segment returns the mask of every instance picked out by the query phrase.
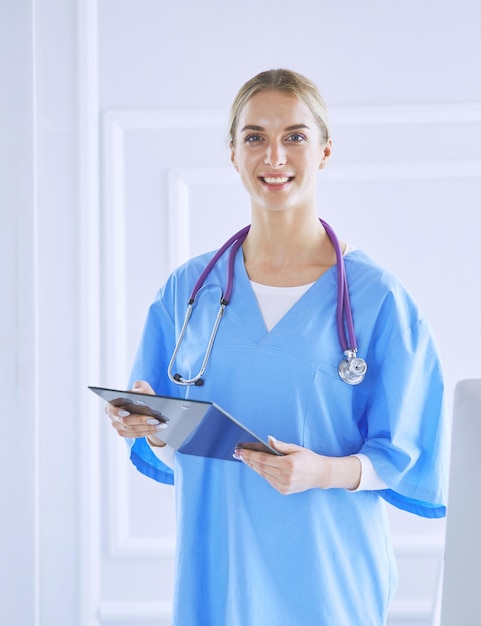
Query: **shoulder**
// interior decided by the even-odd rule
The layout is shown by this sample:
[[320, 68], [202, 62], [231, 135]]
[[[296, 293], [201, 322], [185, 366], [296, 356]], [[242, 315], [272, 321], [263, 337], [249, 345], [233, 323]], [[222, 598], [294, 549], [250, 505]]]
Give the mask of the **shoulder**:
[[187, 302], [196, 282], [214, 255], [216, 251], [210, 251], [197, 256], [190, 259], [175, 269], [169, 276], [162, 287], [158, 290], [157, 299], [172, 303], [178, 300], [183, 302]]
[[345, 256], [345, 262], [346, 270], [349, 274], [349, 278], [355, 281], [364, 279], [366, 281], [374, 281], [380, 286], [388, 287], [394, 284], [400, 284], [395, 275], [383, 267], [375, 261], [366, 253], [359, 249], [355, 249]]
[[375, 299], [387, 297], [390, 294], [409, 301], [413, 301], [400, 279], [391, 272], [377, 263], [362, 250], [355, 249], [345, 257], [346, 272], [349, 283], [350, 290], [356, 291], [360, 290], [365, 296], [369, 295]]
[[353, 308], [362, 310], [377, 322], [377, 326], [395, 333], [426, 322], [424, 314], [409, 292], [398, 277], [374, 261], [364, 252], [360, 250], [354, 250], [345, 257], [346, 271], [350, 296]]
[[209, 251], [197, 256], [193, 257], [176, 268], [170, 275], [168, 281], [180, 281], [190, 279], [194, 276], [196, 281], [200, 274], [205, 268], [216, 252], [217, 251]]

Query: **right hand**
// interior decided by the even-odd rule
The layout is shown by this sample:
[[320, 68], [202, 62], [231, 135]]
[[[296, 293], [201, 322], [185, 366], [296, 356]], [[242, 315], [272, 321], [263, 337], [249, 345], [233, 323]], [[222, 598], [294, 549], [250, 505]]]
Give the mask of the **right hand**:
[[[125, 438], [138, 438], [147, 437], [153, 445], [162, 446], [166, 445], [158, 435], [167, 427], [166, 423], [161, 422], [152, 416], [139, 413], [131, 413], [122, 408], [110, 403], [106, 403], [105, 411], [110, 419], [112, 427], [116, 430], [119, 436]], [[132, 391], [141, 393], [154, 395], [155, 393], [149, 383], [145, 381], [136, 381], [133, 385]]]

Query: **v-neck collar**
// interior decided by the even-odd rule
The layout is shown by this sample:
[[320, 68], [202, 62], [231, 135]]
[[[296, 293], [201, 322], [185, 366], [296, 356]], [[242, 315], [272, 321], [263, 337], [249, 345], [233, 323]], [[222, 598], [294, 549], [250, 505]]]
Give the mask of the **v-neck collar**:
[[[244, 320], [248, 320], [249, 332], [253, 333], [264, 342], [275, 336], [288, 325], [294, 326], [301, 323], [306, 311], [312, 310], [314, 311], [324, 303], [329, 295], [333, 292], [337, 293], [337, 274], [335, 265], [326, 270], [288, 310], [269, 332], [268, 331], [255, 294], [245, 267], [243, 252], [241, 247], [236, 254], [234, 269], [234, 290], [233, 294], [235, 301], [233, 305]], [[240, 298], [235, 298], [236, 293]]]

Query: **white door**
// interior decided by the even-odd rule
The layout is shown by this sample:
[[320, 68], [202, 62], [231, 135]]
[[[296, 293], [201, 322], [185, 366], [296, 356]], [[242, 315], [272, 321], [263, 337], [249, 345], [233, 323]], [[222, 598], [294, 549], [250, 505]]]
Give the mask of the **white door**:
[[[11, 500], [9, 524], [1, 523], [28, 556], [23, 572], [3, 577], [18, 598], [24, 587], [28, 602], [8, 601], [7, 624], [52, 626], [62, 625], [157, 626], [170, 624], [175, 538], [172, 488], [156, 484], [136, 472], [87, 385], [124, 386], [148, 306], [171, 269], [193, 254], [219, 246], [232, 232], [249, 221], [248, 199], [229, 163], [225, 134], [228, 107], [240, 85], [261, 69], [284, 66], [304, 73], [316, 81], [330, 106], [334, 147], [330, 168], [319, 177], [320, 212], [340, 235], [399, 275], [431, 319], [444, 359], [450, 397], [458, 379], [481, 376], [481, 364], [473, 358], [472, 342], [481, 303], [481, 289], [471, 273], [480, 266], [479, 246], [481, 183], [481, 84], [475, 79], [481, 44], [478, 33], [481, 10], [475, 1], [395, 3], [309, 0], [229, 3], [213, 0], [206, 3], [117, 0], [87, 0], [59, 5], [53, 0], [31, 3], [12, 3], [11, 11], [32, 50], [28, 73], [22, 101], [33, 113], [12, 107], [1, 129], [7, 131], [12, 120], [23, 130], [25, 151], [33, 150], [19, 170], [31, 173], [32, 211], [25, 207], [12, 231], [21, 244], [9, 252], [16, 261], [10, 270], [2, 262], [2, 276], [16, 324], [1, 310], [2, 325], [18, 331], [19, 350], [5, 344], [21, 377], [6, 377], [17, 393], [16, 411], [26, 422], [25, 434], [12, 430], [25, 448], [23, 482], [7, 484], [6, 498]], [[389, 617], [389, 626], [426, 626], [436, 623], [444, 542], [444, 522], [423, 520], [391, 509], [394, 540], [402, 580]], [[27, 277], [19, 286], [23, 304], [33, 298], [32, 317], [26, 317], [15, 296], [16, 282]], [[4, 28], [11, 46], [18, 46], [15, 29]], [[1, 216], [19, 215], [14, 200]], [[16, 460], [21, 452], [13, 449], [3, 458]], [[57, 393], [56, 405], [49, 400], [52, 385]], [[32, 119], [32, 128], [22, 127], [21, 119]], [[10, 152], [5, 149], [1, 166], [7, 165]], [[25, 531], [31, 541], [21, 543]]]

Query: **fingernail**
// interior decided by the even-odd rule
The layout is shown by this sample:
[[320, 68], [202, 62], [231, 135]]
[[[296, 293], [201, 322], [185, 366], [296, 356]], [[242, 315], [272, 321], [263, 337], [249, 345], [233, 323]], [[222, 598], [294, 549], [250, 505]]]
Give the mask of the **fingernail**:
[[141, 383], [137, 381], [133, 385], [133, 390], [137, 390], [141, 389]]
[[131, 414], [127, 411], [123, 410], [119, 410], [117, 413], [118, 417], [126, 417], [130, 415]]
[[238, 451], [237, 448], [232, 455], [234, 459], [238, 460], [242, 460], [242, 454], [239, 449]]
[[271, 435], [268, 435], [268, 439], [272, 441], [275, 445], [277, 443], [277, 439]]
[[155, 430], [158, 431], [165, 429], [168, 427], [168, 424], [165, 422], [161, 423], [160, 422], [157, 426], [156, 424]]
[[149, 419], [148, 419], [146, 423], [150, 425], [156, 425], [160, 422], [157, 419], [153, 418]]

